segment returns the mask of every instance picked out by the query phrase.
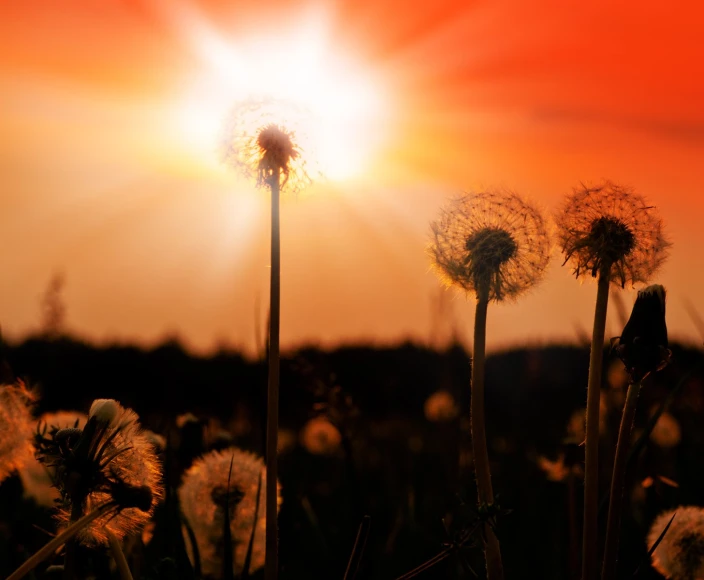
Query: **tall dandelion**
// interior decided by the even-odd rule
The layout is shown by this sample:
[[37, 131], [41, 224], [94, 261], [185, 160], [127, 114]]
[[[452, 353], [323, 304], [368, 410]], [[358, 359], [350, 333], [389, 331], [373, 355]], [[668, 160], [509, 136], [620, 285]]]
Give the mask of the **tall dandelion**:
[[0, 482], [7, 478], [12, 472], [21, 468], [31, 461], [33, 453], [32, 438], [34, 430], [34, 422], [32, 416], [32, 406], [34, 402], [34, 394], [26, 388], [21, 382], [16, 385], [0, 385]]
[[[211, 452], [194, 462], [185, 475], [179, 491], [180, 503], [184, 514], [195, 535], [203, 572], [205, 576], [221, 577], [223, 572], [223, 557], [226, 550], [231, 549], [233, 554], [232, 563], [235, 576], [242, 575], [250, 541], [254, 532], [249, 573], [254, 572], [264, 566], [267, 547], [265, 541], [266, 522], [265, 479], [261, 472], [266, 470], [262, 459], [253, 454], [234, 448]], [[231, 547], [225, 546], [224, 527], [226, 508], [230, 510], [229, 514]], [[256, 500], [261, 476], [263, 485], [258, 505]], [[277, 500], [277, 511], [280, 501], [279, 488], [277, 484], [274, 489]]]
[[258, 185], [269, 189], [271, 193], [271, 256], [269, 326], [266, 462], [267, 466], [267, 515], [266, 530], [267, 558], [265, 572], [267, 580], [275, 580], [278, 575], [278, 549], [276, 484], [278, 475], [277, 455], [278, 441], [279, 386], [280, 284], [280, 193], [284, 186], [293, 191], [298, 191], [311, 183], [311, 176], [294, 131], [287, 126], [289, 122], [296, 123], [301, 117], [301, 111], [271, 99], [261, 100], [251, 100], [241, 103], [235, 108], [224, 138], [223, 156], [226, 162], [248, 177], [255, 177]]
[[595, 187], [579, 186], [568, 196], [556, 218], [558, 243], [565, 257], [565, 263], [570, 263], [577, 278], [593, 277], [598, 279], [597, 295], [592, 338], [588, 384], [587, 409], [583, 540], [582, 580], [594, 580], [599, 570], [597, 538], [599, 399], [602, 368], [602, 354], [610, 284], [621, 286], [646, 282], [663, 262], [669, 245], [662, 231], [662, 223], [653, 206], [648, 205], [642, 197], [628, 188], [606, 181]]
[[665, 512], [658, 516], [651, 525], [647, 538], [647, 549], [651, 548], [661, 535], [668, 523], [673, 520], [669, 528], [651, 556], [651, 565], [668, 580], [697, 580], [704, 577], [704, 511], [701, 507], [687, 506]]
[[[431, 224], [432, 237], [429, 252], [436, 270], [447, 286], [455, 286], [476, 297], [476, 308], [474, 332], [474, 349], [471, 373], [471, 430], [480, 510], [490, 508], [494, 502], [485, 432], [484, 403], [484, 378], [487, 310], [489, 301], [501, 301], [515, 298], [536, 284], [542, 277], [550, 256], [550, 244], [545, 223], [540, 213], [518, 195], [509, 191], [493, 190], [462, 196], [440, 211], [440, 218]], [[484, 530], [487, 572], [489, 580], [503, 579], [503, 568], [498, 540], [491, 525], [486, 524]]]

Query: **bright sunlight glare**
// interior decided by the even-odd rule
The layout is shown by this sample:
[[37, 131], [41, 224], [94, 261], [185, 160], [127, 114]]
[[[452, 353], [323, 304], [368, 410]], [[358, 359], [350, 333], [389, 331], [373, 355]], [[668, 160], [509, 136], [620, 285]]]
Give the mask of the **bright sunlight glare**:
[[[320, 14], [311, 15], [288, 30], [279, 30], [235, 42], [225, 40], [224, 36], [201, 19], [195, 19], [189, 12], [188, 21], [181, 26], [206, 66], [188, 82], [174, 112], [182, 136], [191, 151], [209, 165], [218, 163], [217, 148], [225, 122], [236, 102], [251, 98], [271, 98], [307, 112], [305, 124], [306, 143], [301, 144], [306, 156], [311, 157], [326, 179], [343, 180], [362, 176], [374, 155], [380, 151], [384, 141], [388, 119], [386, 99], [381, 85], [372, 72], [345, 55], [337, 54], [329, 39], [329, 27], [326, 18]], [[300, 120], [281, 119], [281, 124], [300, 124]]]

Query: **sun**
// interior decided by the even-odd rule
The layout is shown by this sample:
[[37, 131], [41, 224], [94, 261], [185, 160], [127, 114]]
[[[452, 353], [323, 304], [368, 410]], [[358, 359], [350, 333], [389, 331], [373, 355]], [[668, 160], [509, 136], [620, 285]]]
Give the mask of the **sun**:
[[330, 40], [330, 25], [324, 14], [317, 10], [285, 30], [278, 29], [233, 41], [190, 13], [180, 27], [198, 54], [203, 68], [186, 83], [174, 108], [175, 122], [190, 151], [205, 163], [217, 164], [215, 150], [225, 122], [236, 103], [252, 99], [272, 100], [285, 105], [285, 110], [297, 112], [275, 120], [282, 125], [295, 131], [308, 166], [314, 166], [329, 180], [347, 180], [362, 177], [383, 145], [388, 131], [388, 96], [378, 75], [370, 67], [337, 50]]

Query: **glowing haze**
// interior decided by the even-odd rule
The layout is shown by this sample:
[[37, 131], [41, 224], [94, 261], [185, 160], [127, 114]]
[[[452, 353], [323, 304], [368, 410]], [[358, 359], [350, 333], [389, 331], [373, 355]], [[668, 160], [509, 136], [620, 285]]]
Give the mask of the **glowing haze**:
[[[668, 287], [671, 334], [700, 342], [695, 313], [703, 310], [704, 250], [700, 228], [704, 182], [704, 80], [699, 70], [704, 55], [698, 25], [703, 15], [699, 5], [677, 8], [647, 3], [494, 2], [369, 0], [313, 3], [138, 0], [69, 0], [60, 4], [26, 0], [0, 7], [0, 174], [3, 184], [0, 217], [0, 327], [14, 338], [38, 328], [40, 297], [54, 272], [64, 273], [68, 331], [93, 339], [152, 342], [174, 332], [198, 350], [224, 342], [252, 349], [266, 319], [268, 283], [268, 197], [222, 163], [219, 151], [228, 114], [245, 98], [275, 98], [306, 114], [289, 119], [306, 153], [325, 175], [303, 196], [290, 196], [283, 204], [282, 343], [289, 347], [312, 341], [328, 345], [359, 340], [390, 341], [408, 338], [442, 344], [454, 329], [463, 337], [471, 322], [471, 303], [440, 289], [424, 254], [429, 224], [448, 196], [492, 184], [514, 188], [552, 209], [576, 183], [607, 177], [633, 186], [660, 208], [675, 246], [657, 281]], [[494, 308], [489, 319], [489, 346], [576, 338], [589, 329], [594, 285], [578, 285], [556, 257], [545, 284], [516, 304]], [[618, 334], [621, 324], [612, 308], [607, 333]], [[627, 309], [636, 294], [624, 292]]]

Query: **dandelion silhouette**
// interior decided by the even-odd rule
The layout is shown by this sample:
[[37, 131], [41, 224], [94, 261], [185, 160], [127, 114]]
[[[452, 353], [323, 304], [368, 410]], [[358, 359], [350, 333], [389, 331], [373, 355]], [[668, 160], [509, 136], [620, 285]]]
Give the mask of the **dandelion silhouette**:
[[623, 287], [627, 284], [646, 283], [666, 259], [670, 244], [664, 236], [662, 221], [657, 214], [654, 206], [648, 204], [645, 199], [629, 188], [606, 180], [600, 185], [593, 187], [582, 186], [574, 190], [573, 194], [566, 199], [560, 213], [556, 216], [557, 240], [565, 256], [565, 262], [572, 265], [574, 273], [578, 278], [589, 276], [596, 278], [604, 276], [611, 282]]
[[[194, 462], [185, 475], [178, 493], [183, 512], [195, 534], [203, 572], [206, 576], [219, 577], [222, 573], [224, 508], [228, 505], [233, 556], [233, 570], [236, 576], [242, 574], [250, 539], [254, 528], [254, 542], [252, 548], [252, 556], [249, 573], [264, 566], [266, 553], [265, 534], [266, 525], [265, 482], [262, 478], [262, 492], [257, 508], [257, 496], [260, 474], [265, 468], [262, 459], [253, 454], [234, 448], [211, 452]], [[277, 510], [281, 502], [278, 482], [274, 494], [277, 499]], [[228, 496], [228, 479], [230, 484]]]
[[296, 140], [296, 132], [289, 124], [301, 126], [302, 110], [273, 99], [251, 99], [237, 105], [226, 128], [223, 149], [223, 159], [246, 176], [255, 177], [258, 185], [269, 188], [271, 193], [271, 273], [270, 286], [267, 418], [266, 460], [267, 464], [266, 529], [267, 558], [265, 572], [267, 580], [275, 580], [278, 576], [278, 545], [276, 497], [278, 438], [280, 302], [280, 196], [283, 187], [297, 193], [312, 182], [307, 169], [307, 160]]
[[661, 221], [653, 206], [648, 205], [642, 197], [628, 188], [605, 180], [602, 184], [592, 187], [582, 185], [566, 198], [561, 209], [555, 217], [558, 243], [565, 257], [565, 264], [570, 263], [577, 278], [592, 277], [598, 279], [598, 285], [592, 337], [587, 396], [587, 423], [586, 432], [582, 580], [594, 580], [598, 572], [597, 526], [598, 492], [599, 395], [602, 371], [602, 353], [610, 284], [624, 285], [646, 282], [665, 260], [669, 244], [664, 235]]
[[[477, 482], [479, 510], [490, 509], [494, 502], [484, 424], [484, 376], [487, 308], [490, 300], [500, 301], [515, 298], [529, 289], [541, 279], [550, 257], [550, 245], [544, 220], [537, 210], [518, 195], [509, 191], [494, 190], [462, 196], [441, 211], [440, 218], [431, 224], [432, 237], [429, 251], [434, 267], [446, 285], [455, 286], [476, 296], [476, 306], [471, 385], [471, 430]], [[491, 527], [485, 524], [484, 531], [488, 580], [503, 579], [503, 568], [498, 540]]]
[[647, 538], [647, 549], [655, 544], [673, 515], [675, 515], [669, 528], [653, 553], [651, 559], [652, 566], [668, 580], [692, 580], [704, 577], [704, 510], [700, 507], [688, 506], [678, 508], [660, 514], [652, 523]]
[[26, 389], [22, 382], [15, 385], [0, 385], [0, 483], [14, 471], [21, 468], [31, 461], [33, 453], [32, 440], [34, 429], [34, 422], [32, 416], [32, 406], [35, 398], [32, 392]]
[[302, 107], [270, 98], [251, 98], [238, 103], [233, 108], [230, 116], [226, 121], [221, 140], [221, 156], [224, 163], [259, 186], [271, 188], [271, 179], [278, 169], [281, 175], [280, 189], [290, 193], [299, 193], [323, 176], [314, 151], [309, 139], [306, 125], [310, 120], [310, 114]]
[[498, 301], [515, 298], [532, 287], [541, 280], [550, 255], [550, 246], [545, 221], [537, 210], [514, 192], [496, 190], [463, 196], [441, 210], [441, 217], [431, 224], [432, 239], [429, 251], [433, 266], [443, 282], [448, 286], [456, 286], [479, 297], [483, 294], [488, 294], [488, 299]]
[[92, 404], [85, 427], [42, 426], [36, 436], [37, 457], [47, 468], [54, 484], [61, 496], [56, 517], [63, 528], [92, 510], [113, 500], [119, 500], [126, 489], [143, 489], [149, 501], [121, 510], [116, 514], [107, 514], [93, 521], [78, 534], [80, 542], [91, 546], [108, 544], [107, 528], [118, 538], [139, 530], [149, 521], [155, 505], [162, 496], [161, 469], [153, 446], [140, 427], [138, 417], [132, 410], [124, 408], [114, 400], [97, 400]]

